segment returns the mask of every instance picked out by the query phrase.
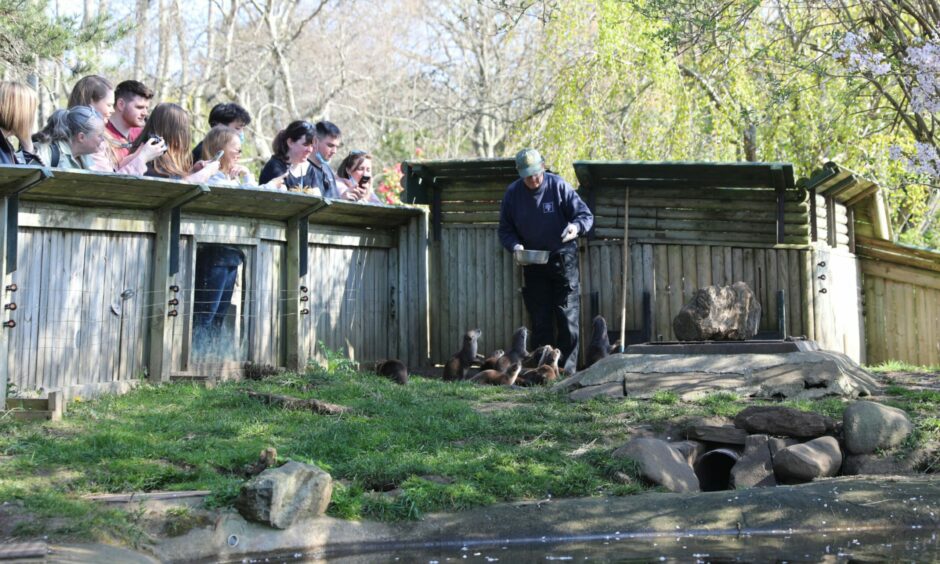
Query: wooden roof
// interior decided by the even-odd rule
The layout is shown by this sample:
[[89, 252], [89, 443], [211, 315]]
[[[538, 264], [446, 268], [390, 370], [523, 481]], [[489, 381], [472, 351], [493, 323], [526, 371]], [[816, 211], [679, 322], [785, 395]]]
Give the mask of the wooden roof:
[[818, 194], [833, 198], [840, 203], [850, 206], [854, 206], [877, 192], [880, 188], [878, 184], [832, 162], [827, 162], [822, 169], [815, 171], [809, 179], [800, 179], [808, 190], [813, 190]]
[[73, 170], [48, 169], [34, 166], [0, 166], [0, 196], [21, 192], [21, 200], [89, 207], [115, 207], [124, 209], [153, 210], [180, 204], [183, 212], [190, 212], [282, 221], [314, 211], [316, 223], [327, 225], [393, 227], [408, 223], [415, 216], [424, 213], [422, 209], [411, 206], [378, 205], [326, 199], [312, 195], [250, 187], [211, 186], [197, 185], [181, 181]]

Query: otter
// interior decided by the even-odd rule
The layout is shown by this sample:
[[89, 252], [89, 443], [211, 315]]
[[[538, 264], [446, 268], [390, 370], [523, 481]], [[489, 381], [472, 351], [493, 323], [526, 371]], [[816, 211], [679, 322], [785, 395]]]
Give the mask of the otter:
[[521, 365], [524, 360], [529, 354], [527, 350], [527, 343], [528, 331], [526, 327], [522, 326], [514, 332], [510, 349], [498, 360], [497, 369], [505, 373], [513, 363], [518, 363]]
[[409, 377], [408, 368], [404, 363], [396, 359], [381, 361], [376, 364], [375, 369], [376, 374], [386, 377], [401, 385], [407, 384]]
[[523, 368], [536, 368], [544, 363], [545, 357], [550, 354], [553, 349], [550, 345], [542, 345], [531, 352], [523, 361]]
[[480, 372], [470, 379], [471, 382], [487, 385], [500, 385], [511, 386], [515, 384], [521, 370], [521, 363], [513, 363], [505, 374], [497, 370], [485, 370]]
[[443, 379], [447, 381], [462, 380], [466, 378], [468, 368], [474, 363], [479, 361], [478, 348], [478, 342], [481, 332], [478, 328], [466, 332], [463, 337], [461, 350], [454, 354], [445, 365], [443, 371]]
[[605, 318], [599, 315], [594, 318], [593, 322], [592, 339], [587, 351], [585, 363], [585, 368], [590, 366], [613, 353], [619, 352], [620, 344], [620, 339], [611, 346], [609, 339], [607, 325]]
[[269, 468], [276, 466], [277, 462], [277, 450], [271, 446], [260, 451], [259, 458], [256, 462], [245, 466], [243, 470], [243, 474], [246, 478], [250, 478], [260, 473]]
[[497, 349], [491, 353], [486, 357], [481, 365], [481, 370], [493, 369], [494, 370], [498, 369], [498, 359], [504, 355], [504, 351], [501, 349]]
[[545, 385], [553, 383], [558, 379], [560, 370], [558, 364], [561, 354], [560, 349], [552, 349], [546, 360], [537, 369], [528, 371], [526, 374], [527, 385]]

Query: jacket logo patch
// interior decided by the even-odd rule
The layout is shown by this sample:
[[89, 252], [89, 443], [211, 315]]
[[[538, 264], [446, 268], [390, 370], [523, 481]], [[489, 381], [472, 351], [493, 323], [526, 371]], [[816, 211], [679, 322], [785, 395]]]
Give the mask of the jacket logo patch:
[[541, 205], [543, 213], [553, 213], [554, 209], [553, 202], [546, 202]]

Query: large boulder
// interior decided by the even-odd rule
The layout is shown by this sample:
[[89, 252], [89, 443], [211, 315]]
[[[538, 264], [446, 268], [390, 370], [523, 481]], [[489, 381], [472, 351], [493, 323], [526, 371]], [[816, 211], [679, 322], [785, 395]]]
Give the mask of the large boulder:
[[651, 398], [658, 392], [671, 391], [685, 401], [694, 401], [719, 391], [733, 392], [741, 396], [774, 399], [814, 399], [826, 396], [858, 397], [870, 395], [881, 388], [879, 382], [846, 355], [831, 351], [808, 350], [796, 352], [764, 354], [619, 354], [610, 356], [556, 384], [552, 389], [567, 394], [570, 399], [582, 401], [600, 396], [618, 398], [625, 396], [638, 399]]
[[684, 456], [679, 450], [668, 443], [659, 439], [649, 438], [639, 438], [632, 440], [622, 447], [616, 450], [612, 455], [616, 458], [628, 458], [637, 463], [640, 476], [653, 483], [664, 487], [673, 492], [694, 492], [700, 490], [698, 478]]
[[799, 438], [814, 438], [833, 432], [836, 422], [830, 418], [819, 414], [781, 406], [750, 406], [741, 411], [734, 419], [735, 426], [750, 433]]
[[291, 461], [281, 467], [268, 469], [244, 484], [234, 505], [245, 519], [262, 523], [284, 530], [299, 520], [324, 514], [330, 501], [332, 492], [332, 477], [317, 466]]
[[881, 449], [889, 449], [900, 445], [913, 430], [913, 425], [904, 410], [868, 401], [858, 401], [849, 406], [843, 413], [843, 429], [847, 451], [853, 454], [869, 454]]
[[736, 489], [742, 489], [756, 487], [768, 487], [777, 485], [773, 469], [773, 461], [767, 435], [756, 434], [747, 436], [744, 453], [731, 470], [730, 485]]
[[844, 458], [841, 473], [848, 476], [861, 475], [908, 475], [917, 473], [917, 467], [924, 462], [924, 451], [915, 451], [899, 458], [890, 453], [883, 456], [872, 454], [847, 454]]
[[678, 339], [684, 341], [721, 340], [743, 340], [751, 338], [756, 335], [759, 327], [761, 312], [761, 307], [750, 288], [743, 282], [737, 282], [730, 286], [710, 286], [697, 290], [690, 302], [684, 305], [673, 321], [673, 329]]
[[836, 476], [842, 466], [842, 455], [838, 441], [833, 437], [827, 436], [785, 448], [777, 452], [773, 459], [773, 469], [778, 481], [785, 483], [796, 483], [809, 482], [816, 478]]

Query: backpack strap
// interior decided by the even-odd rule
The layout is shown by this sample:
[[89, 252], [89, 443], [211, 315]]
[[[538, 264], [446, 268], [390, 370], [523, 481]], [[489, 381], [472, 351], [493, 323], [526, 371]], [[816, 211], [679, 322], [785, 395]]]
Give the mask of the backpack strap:
[[51, 154], [51, 161], [49, 166], [52, 168], [57, 168], [60, 160], [61, 152], [57, 142], [53, 142], [50, 144]]

